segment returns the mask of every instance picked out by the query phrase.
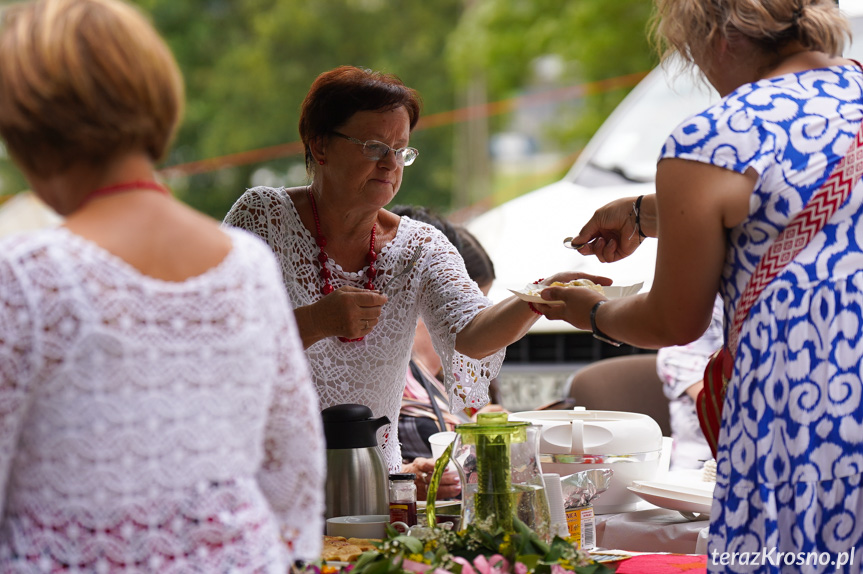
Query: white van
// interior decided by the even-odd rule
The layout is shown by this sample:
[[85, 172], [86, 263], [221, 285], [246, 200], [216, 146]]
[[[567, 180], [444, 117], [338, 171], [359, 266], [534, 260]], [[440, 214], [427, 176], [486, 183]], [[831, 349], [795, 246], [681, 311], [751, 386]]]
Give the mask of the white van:
[[[473, 219], [467, 226], [489, 253], [494, 263], [497, 277], [489, 296], [496, 302], [511, 296], [509, 289], [521, 289], [533, 281], [562, 270], [576, 270], [609, 277], [619, 286], [644, 282], [643, 291], [649, 290], [653, 278], [656, 250], [655, 240], [647, 239], [632, 256], [614, 263], [601, 263], [594, 257], [586, 257], [563, 246], [563, 238], [577, 234], [596, 209], [617, 198], [653, 193], [656, 161], [662, 145], [669, 134], [684, 118], [702, 110], [718, 99], [716, 91], [686, 72], [671, 79], [661, 68], [656, 68], [634, 88], [597, 131], [566, 176], [560, 181], [520, 196]], [[531, 408], [560, 398], [565, 382], [575, 370], [594, 360], [641, 351], [627, 346], [616, 348], [596, 340], [588, 332], [578, 331], [563, 321], [549, 321], [543, 318], [537, 322], [526, 337], [509, 347], [499, 382], [505, 405], [511, 409]], [[850, 0], [839, 4], [851, 19], [853, 38], [863, 38], [863, 0]], [[848, 49], [847, 56], [863, 62], [863, 41], [858, 40]]]

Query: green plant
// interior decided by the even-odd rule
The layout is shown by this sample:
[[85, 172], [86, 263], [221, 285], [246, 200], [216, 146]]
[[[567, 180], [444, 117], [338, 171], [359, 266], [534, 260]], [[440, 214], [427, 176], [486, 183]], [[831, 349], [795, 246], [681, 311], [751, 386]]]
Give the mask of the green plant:
[[406, 574], [419, 573], [442, 574], [564, 574], [570, 572], [581, 574], [603, 574], [612, 572], [609, 568], [592, 560], [589, 554], [576, 550], [570, 540], [556, 537], [548, 544], [518, 519], [514, 519], [514, 531], [508, 533], [499, 527], [492, 527], [491, 519], [475, 523], [458, 532], [441, 529], [415, 528], [416, 534], [404, 535], [389, 527], [385, 538], [376, 550], [366, 551], [357, 561], [350, 574]]

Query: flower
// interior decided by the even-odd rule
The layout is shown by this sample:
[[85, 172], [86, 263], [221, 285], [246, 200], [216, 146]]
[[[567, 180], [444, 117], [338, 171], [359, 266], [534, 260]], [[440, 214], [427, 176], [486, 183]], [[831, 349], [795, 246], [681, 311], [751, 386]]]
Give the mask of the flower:
[[464, 558], [460, 557], [455, 557], [453, 561], [462, 566], [461, 570], [461, 574], [476, 574], [476, 573], [470, 562]]
[[481, 554], [474, 559], [472, 564], [464, 558], [455, 556], [454, 561], [458, 564], [462, 564], [461, 574], [508, 574], [510, 571], [509, 564], [505, 558], [500, 554], [496, 554], [488, 559]]
[[442, 529], [416, 528], [419, 533], [408, 536], [388, 527], [386, 536], [376, 549], [365, 552], [358, 560], [351, 574], [603, 574], [612, 571], [605, 566], [594, 562], [588, 554], [575, 549], [573, 541], [556, 537], [548, 544], [519, 520], [515, 520], [515, 532], [506, 533], [500, 528], [494, 528], [490, 521], [469, 524], [464, 530], [457, 532]]
[[429, 565], [425, 563], [415, 561], [405, 558], [402, 562], [402, 568], [407, 571], [411, 572], [415, 572], [424, 573], [429, 569]]
[[510, 571], [509, 564], [503, 556], [499, 554], [496, 554], [487, 559], [482, 555], [477, 556], [474, 560], [475, 565], [480, 574], [505, 574]]

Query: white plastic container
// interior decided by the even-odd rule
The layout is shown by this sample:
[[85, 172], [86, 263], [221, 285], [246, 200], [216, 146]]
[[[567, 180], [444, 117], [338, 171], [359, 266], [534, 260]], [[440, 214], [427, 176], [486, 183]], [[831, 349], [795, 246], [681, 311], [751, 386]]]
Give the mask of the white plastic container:
[[571, 411], [555, 410], [517, 412], [509, 416], [510, 421], [527, 421], [543, 427], [540, 437], [540, 461], [543, 473], [556, 473], [563, 477], [582, 470], [610, 467], [614, 473], [608, 490], [593, 503], [596, 514], [635, 511], [641, 499], [626, 488], [635, 481], [656, 479], [668, 471], [668, 457], [663, 455], [663, 446], [670, 447], [669, 440], [664, 441], [660, 427], [651, 417], [642, 414], [616, 411], [589, 411], [578, 407]]

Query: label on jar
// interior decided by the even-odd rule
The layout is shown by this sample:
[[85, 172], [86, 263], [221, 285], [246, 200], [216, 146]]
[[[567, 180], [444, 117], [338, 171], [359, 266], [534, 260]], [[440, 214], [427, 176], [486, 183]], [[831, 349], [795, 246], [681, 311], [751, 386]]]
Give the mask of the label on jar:
[[587, 550], [594, 548], [596, 536], [594, 510], [592, 506], [588, 506], [571, 509], [566, 510], [567, 525], [569, 531], [569, 535], [574, 541], [574, 545], [576, 549]]
[[403, 522], [409, 526], [413, 526], [417, 524], [417, 503], [412, 501], [394, 501], [389, 504], [390, 523], [399, 522]]

